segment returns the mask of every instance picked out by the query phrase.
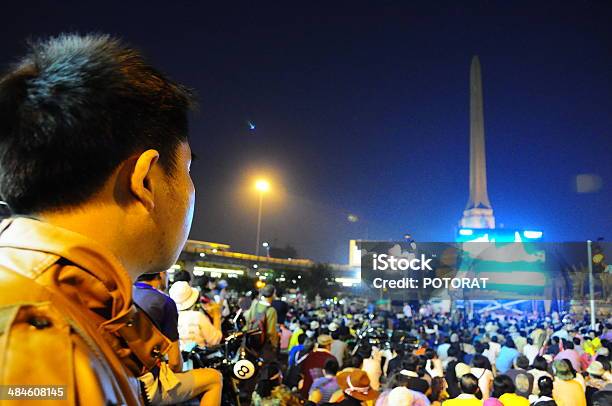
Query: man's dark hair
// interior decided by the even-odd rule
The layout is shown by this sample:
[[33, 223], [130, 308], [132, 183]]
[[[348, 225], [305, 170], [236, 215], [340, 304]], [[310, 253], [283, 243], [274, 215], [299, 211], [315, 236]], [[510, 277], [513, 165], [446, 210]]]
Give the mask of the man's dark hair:
[[474, 375], [469, 373], [462, 376], [459, 381], [460, 387], [462, 392], [468, 394], [476, 394], [479, 388], [478, 385], [478, 378]]
[[516, 388], [512, 379], [507, 375], [500, 375], [495, 377], [493, 381], [493, 388], [492, 397], [498, 398], [506, 393], [515, 393]]
[[193, 97], [188, 89], [172, 81], [145, 62], [141, 54], [117, 39], [106, 35], [62, 35], [30, 44], [28, 52], [0, 80], [0, 195], [14, 213], [27, 214], [80, 205], [98, 191], [121, 162], [148, 149], [157, 149], [160, 154], [159, 163], [170, 176], [174, 171], [177, 145], [187, 140], [188, 126], [187, 114], [193, 103]]
[[592, 397], [592, 405], [595, 406], [607, 406], [611, 404], [612, 404], [612, 391], [608, 390], [600, 390], [596, 392], [595, 392]]
[[142, 274], [137, 277], [137, 281], [151, 281], [160, 278], [161, 271], [156, 273], [148, 273]]
[[370, 357], [372, 354], [372, 348], [369, 344], [365, 344], [365, 345], [360, 346], [357, 352], [357, 354], [361, 356], [364, 359], [370, 358]]
[[595, 361], [597, 361], [601, 363], [605, 371], [610, 371], [611, 367], [611, 365], [608, 357], [602, 354], [600, 354], [595, 357]]
[[475, 353], [477, 354], [481, 354], [483, 353], [485, 349], [485, 345], [479, 341], [476, 341], [474, 345]]
[[550, 377], [546, 376], [543, 376], [538, 379], [537, 384], [539, 388], [540, 396], [545, 396], [552, 397], [553, 385], [553, 381]]
[[207, 292], [208, 290], [208, 284], [211, 279], [211, 278], [205, 275], [199, 275], [201, 276], [197, 276], [193, 279], [193, 283], [192, 286], [195, 287], [199, 287], [203, 292]]
[[546, 359], [542, 356], [539, 355], [534, 358], [532, 365], [533, 369], [534, 368], [541, 371], [547, 371], [548, 365]]
[[395, 372], [389, 377], [385, 386], [387, 389], [391, 390], [397, 387], [403, 386], [407, 387], [409, 383], [409, 378], [405, 375], [404, 375], [399, 372]]
[[456, 357], [459, 355], [459, 351], [457, 348], [453, 347], [449, 347], [447, 351], [447, 355], [450, 357]]
[[336, 375], [339, 369], [339, 365], [338, 361], [334, 358], [330, 358], [325, 362], [324, 367], [324, 371], [331, 375]]
[[190, 283], [192, 278], [190, 273], [188, 271], [184, 270], [180, 270], [174, 274], [173, 281], [174, 282], [183, 281], [189, 283]]
[[476, 368], [481, 368], [486, 369], [488, 366], [488, 359], [484, 356], [480, 354], [475, 354], [472, 360], [472, 366]]
[[297, 336], [298, 345], [299, 344], [304, 344], [305, 341], [307, 337], [306, 334], [302, 333]]
[[354, 354], [354, 355], [350, 357], [343, 367], [347, 368], [351, 367], [353, 368], [360, 369], [363, 362], [363, 358], [362, 356], [358, 354]]
[[403, 359], [402, 364], [403, 369], [405, 369], [409, 371], [415, 372], [418, 370], [419, 364], [419, 359], [416, 355], [412, 354], [409, 354]]
[[526, 356], [522, 355], [520, 355], [516, 357], [516, 361], [515, 362], [517, 367], [521, 369], [527, 369], [529, 366], [529, 360]]
[[508, 336], [504, 339], [506, 340], [504, 345], [509, 348], [517, 349], [514, 341], [512, 337], [510, 336]]

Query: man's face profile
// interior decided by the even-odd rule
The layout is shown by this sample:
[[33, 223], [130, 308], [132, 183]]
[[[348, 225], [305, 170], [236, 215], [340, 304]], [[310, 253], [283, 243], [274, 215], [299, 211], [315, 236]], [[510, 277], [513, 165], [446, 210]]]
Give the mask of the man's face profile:
[[154, 191], [155, 204], [150, 213], [158, 231], [156, 238], [159, 250], [159, 265], [166, 269], [170, 267], [176, 260], [189, 234], [193, 216], [195, 197], [195, 189], [190, 174], [190, 170], [192, 154], [188, 142], [183, 142], [178, 145], [175, 154], [176, 166], [168, 173], [163, 170], [159, 170], [158, 179], [162, 186]]

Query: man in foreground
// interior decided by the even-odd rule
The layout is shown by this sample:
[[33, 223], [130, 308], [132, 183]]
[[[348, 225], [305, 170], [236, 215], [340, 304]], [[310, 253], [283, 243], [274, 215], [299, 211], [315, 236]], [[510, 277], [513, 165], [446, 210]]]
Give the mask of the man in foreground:
[[[143, 396], [138, 378], [155, 369], [168, 351], [170, 343], [151, 321], [132, 305], [132, 282], [139, 274], [166, 271], [175, 261], [189, 233], [194, 203], [194, 187], [189, 174], [191, 155], [188, 139], [187, 113], [193, 103], [191, 93], [147, 64], [138, 52], [107, 36], [64, 35], [31, 45], [27, 54], [0, 79], [0, 196], [9, 206], [13, 216], [0, 224], [0, 278], [3, 293], [0, 297], [0, 385], [62, 385], [64, 405], [143, 404]], [[203, 384], [218, 384], [218, 375]]]

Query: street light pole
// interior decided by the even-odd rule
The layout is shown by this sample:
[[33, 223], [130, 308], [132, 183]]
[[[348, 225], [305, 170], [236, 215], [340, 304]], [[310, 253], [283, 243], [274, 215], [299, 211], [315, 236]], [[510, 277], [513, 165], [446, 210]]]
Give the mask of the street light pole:
[[256, 256], [259, 256], [260, 239], [261, 225], [262, 214], [263, 206], [263, 190], [260, 190], [259, 195], [259, 203], [258, 214], [257, 227], [256, 248]]
[[590, 305], [590, 309], [591, 329], [595, 329], [596, 320], [595, 313], [594, 285], [593, 274], [593, 269], [592, 246], [591, 248], [592, 241], [587, 239], [588, 268], [589, 272], [589, 287]]
[[261, 229], [261, 225], [263, 206], [263, 194], [267, 192], [270, 188], [270, 185], [268, 181], [264, 179], [258, 179], [255, 184], [255, 188], [259, 193], [259, 205], [258, 210], [257, 229], [256, 246], [255, 255], [259, 256], [260, 243]]

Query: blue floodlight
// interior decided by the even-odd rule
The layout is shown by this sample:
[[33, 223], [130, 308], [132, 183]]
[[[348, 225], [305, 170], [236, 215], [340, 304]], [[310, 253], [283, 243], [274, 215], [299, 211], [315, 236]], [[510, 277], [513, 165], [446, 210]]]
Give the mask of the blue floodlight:
[[471, 229], [460, 229], [459, 232], [460, 235], [468, 236], [473, 235], [473, 230]]
[[523, 232], [523, 234], [525, 238], [534, 239], [538, 239], [542, 238], [543, 232], [541, 231], [533, 231], [527, 230]]

